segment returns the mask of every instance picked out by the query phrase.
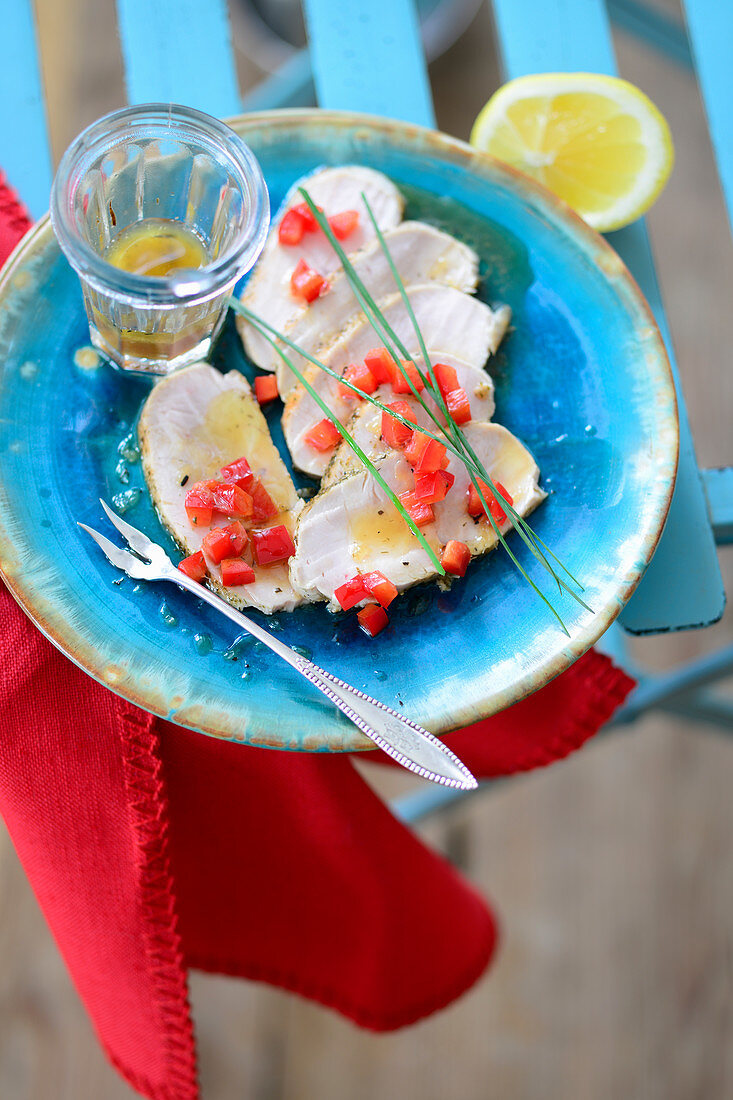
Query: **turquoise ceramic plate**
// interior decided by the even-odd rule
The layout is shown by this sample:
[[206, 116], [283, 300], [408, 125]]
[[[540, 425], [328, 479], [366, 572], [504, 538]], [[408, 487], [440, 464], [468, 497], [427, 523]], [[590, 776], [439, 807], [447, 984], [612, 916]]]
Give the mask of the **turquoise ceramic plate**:
[[[536, 455], [549, 498], [532, 519], [538, 534], [584, 583], [592, 615], [567, 598], [556, 600], [570, 631], [569, 640], [500, 550], [474, 565], [447, 595], [430, 585], [401, 597], [387, 632], [371, 641], [357, 630], [353, 615], [338, 619], [316, 605], [269, 621], [284, 641], [307, 650], [324, 666], [439, 733], [487, 716], [540, 687], [593, 645], [629, 597], [654, 551], [671, 497], [677, 458], [677, 424], [673, 384], [659, 334], [636, 286], [612, 249], [553, 197], [519, 175], [449, 138], [402, 124], [359, 116], [312, 112], [277, 112], [236, 120], [235, 126], [260, 158], [275, 208], [294, 179], [324, 163], [361, 162], [388, 173], [407, 192], [407, 215], [433, 221], [470, 243], [481, 254], [481, 297], [512, 305], [515, 327], [491, 368], [497, 387], [497, 419], [517, 434]], [[127, 499], [129, 520], [170, 547], [148, 501], [134, 450], [126, 442], [151, 383], [101, 364], [91, 368], [79, 350], [89, 343], [79, 286], [44, 219], [7, 264], [0, 287], [0, 560], [7, 583], [33, 620], [63, 652], [101, 682], [144, 708], [206, 733], [256, 744], [313, 750], [364, 748], [368, 743], [353, 727], [268, 651], [244, 638], [235, 644], [230, 624], [173, 586], [140, 584], [119, 576], [76, 525], [77, 519], [109, 532], [97, 499]], [[216, 351], [216, 364], [252, 373], [230, 323]], [[542, 571], [527, 562], [533, 577], [542, 581]]]

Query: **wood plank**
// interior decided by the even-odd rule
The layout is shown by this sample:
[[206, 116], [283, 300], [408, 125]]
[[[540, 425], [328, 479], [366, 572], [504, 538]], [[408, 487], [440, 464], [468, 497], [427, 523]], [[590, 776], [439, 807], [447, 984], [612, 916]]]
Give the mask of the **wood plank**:
[[426, 64], [413, 0], [341, 0], [337, 5], [331, 0], [305, 0], [304, 4], [314, 78], [319, 105], [325, 108], [359, 111], [400, 119], [426, 126], [434, 126], [435, 122]]
[[[641, 634], [698, 627], [718, 621], [724, 610], [725, 596], [678, 371], [659, 291], [645, 224], [641, 221], [608, 237], [634, 275], [655, 316], [668, 351], [677, 390], [680, 425], [680, 457], [677, 482], [666, 526], [655, 555], [631, 600], [619, 618], [629, 632]], [[562, 71], [593, 71], [612, 74], [617, 70], [605, 6], [601, 0], [494, 0], [494, 10], [506, 75], [511, 79], [531, 72]]]

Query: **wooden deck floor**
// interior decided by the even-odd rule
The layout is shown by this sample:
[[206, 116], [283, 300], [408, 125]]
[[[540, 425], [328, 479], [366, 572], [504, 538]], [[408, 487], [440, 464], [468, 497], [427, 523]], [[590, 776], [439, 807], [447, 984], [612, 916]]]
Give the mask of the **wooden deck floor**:
[[[505, 784], [425, 829], [427, 840], [451, 854], [497, 907], [503, 925], [503, 947], [490, 974], [455, 1007], [404, 1033], [384, 1038], [361, 1033], [331, 1014], [267, 988], [194, 974], [191, 985], [200, 1045], [205, 1100], [445, 1100], [723, 1100], [733, 1093], [733, 743], [709, 729], [654, 716], [623, 733], [606, 736], [561, 765]], [[655, 57], [638, 43], [618, 37], [621, 72], [651, 94], [670, 120], [679, 156], [673, 177], [650, 222], [700, 461], [706, 465], [731, 463], [733, 255], [696, 85], [691, 75]], [[0, 1100], [122, 1100], [133, 1095], [107, 1067], [5, 833], [0, 831]], [[86, 122], [123, 102], [111, 0], [37, 1], [56, 154]], [[463, 137], [480, 106], [498, 82], [489, 18], [482, 12], [471, 32], [431, 69], [440, 125]], [[662, 668], [731, 639], [731, 614], [711, 630], [640, 641], [634, 651], [649, 665]], [[732, 553], [723, 554], [728, 591], [733, 591]], [[255, 79], [250, 65], [242, 63], [243, 80]], [[389, 776], [391, 787], [412, 782]]]

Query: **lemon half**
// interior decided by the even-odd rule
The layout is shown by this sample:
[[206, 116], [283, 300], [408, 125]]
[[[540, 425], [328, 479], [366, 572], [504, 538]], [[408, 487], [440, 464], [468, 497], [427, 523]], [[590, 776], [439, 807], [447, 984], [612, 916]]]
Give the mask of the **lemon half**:
[[663, 189], [671, 171], [675, 154], [667, 122], [649, 98], [632, 84], [619, 78], [587, 73], [549, 73], [520, 77], [502, 86], [487, 103], [475, 120], [470, 139], [473, 145], [535, 178], [564, 200], [596, 230], [607, 231], [627, 225], [648, 210]]

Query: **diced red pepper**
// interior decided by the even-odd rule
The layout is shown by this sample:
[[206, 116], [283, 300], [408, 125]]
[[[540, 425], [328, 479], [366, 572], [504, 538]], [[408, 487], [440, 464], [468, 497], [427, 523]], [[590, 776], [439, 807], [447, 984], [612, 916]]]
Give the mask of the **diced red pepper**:
[[443, 470], [447, 467], [449, 460], [447, 450], [445, 445], [434, 439], [430, 439], [422, 451], [414, 467], [415, 474], [418, 475], [439, 470]]
[[413, 468], [416, 474], [421, 474], [447, 468], [448, 463], [448, 455], [445, 445], [421, 432], [416, 430], [404, 453], [407, 460]]
[[335, 237], [339, 240], [345, 239], [353, 233], [357, 227], [359, 220], [359, 212], [356, 210], [347, 210], [336, 214], [328, 218], [328, 222]]
[[305, 442], [314, 449], [320, 452], [325, 452], [334, 448], [341, 438], [341, 433], [338, 427], [328, 418], [325, 418], [312, 427], [304, 437]]
[[455, 481], [454, 475], [444, 470], [436, 470], [415, 475], [415, 499], [432, 504], [443, 500]]
[[433, 370], [436, 380], [439, 389], [444, 398], [451, 392], [459, 388], [457, 373], [454, 368], [446, 364], [438, 363], [433, 365]]
[[198, 582], [202, 581], [207, 574], [207, 568], [202, 551], [199, 550], [193, 554], [183, 559], [178, 565], [178, 569], [193, 580]]
[[275, 517], [279, 511], [277, 506], [259, 479], [254, 478], [252, 482], [249, 490], [252, 497], [253, 507], [252, 522], [256, 523], [260, 523]]
[[306, 229], [306, 223], [301, 213], [295, 209], [291, 209], [285, 213], [280, 223], [278, 230], [278, 239], [280, 244], [288, 246], [294, 246], [301, 242]]
[[222, 582], [225, 587], [235, 587], [255, 582], [255, 573], [253, 568], [240, 558], [226, 558], [221, 561], [221, 566]]
[[214, 528], [205, 535], [202, 541], [202, 548], [207, 557], [211, 559], [215, 564], [219, 564], [224, 558], [237, 557], [243, 552], [248, 540], [248, 534], [240, 522], [236, 521], [225, 528]]
[[[491, 517], [500, 525], [506, 521], [507, 516], [491, 489], [483, 480], [477, 479], [487, 503]], [[473, 483], [471, 483], [468, 492], [467, 510], [469, 515], [478, 516], [485, 514], [485, 507]], [[496, 488], [511, 506], [514, 500], [499, 481], [495, 482]]]
[[277, 379], [274, 374], [263, 376], [257, 376], [254, 381], [255, 394], [260, 406], [278, 398], [279, 394], [278, 392]]
[[215, 510], [231, 518], [252, 518], [253, 510], [253, 504], [251, 495], [234, 483], [221, 483], [213, 488], [214, 504]]
[[424, 501], [418, 500], [413, 492], [406, 492], [399, 495], [399, 499], [417, 527], [421, 527], [434, 521], [434, 513], [431, 505]]
[[408, 360], [401, 360], [401, 369], [392, 361], [392, 372], [391, 383], [394, 394], [402, 394], [413, 393], [414, 391], [421, 392], [424, 388], [424, 383], [415, 365]]
[[448, 410], [455, 424], [460, 425], [466, 423], [471, 420], [471, 410], [468, 396], [466, 392], [463, 388], [459, 387], [447, 394], [445, 399]]
[[446, 572], [459, 576], [464, 576], [471, 556], [468, 546], [464, 542], [456, 540], [450, 540], [446, 545], [441, 556], [441, 563]]
[[[381, 418], [381, 437], [388, 445], [398, 449], [404, 448], [410, 441], [414, 431], [409, 428], [387, 412], [383, 410]], [[391, 410], [410, 422], [415, 423], [415, 416], [410, 406], [405, 402], [398, 401], [385, 406]]]
[[192, 527], [209, 527], [212, 521], [215, 501], [213, 492], [202, 483], [198, 483], [186, 493], [184, 504], [188, 519]]
[[251, 485], [254, 479], [249, 463], [245, 457], [242, 457], [222, 468], [220, 472], [222, 479], [226, 482], [232, 481], [244, 490], [249, 491]]
[[408, 462], [414, 467], [430, 440], [430, 437], [416, 429], [413, 433], [411, 438], [405, 448], [405, 456]]
[[394, 599], [398, 594], [398, 588], [378, 570], [370, 573], [362, 575], [361, 579], [365, 587], [368, 591], [383, 607], [387, 607]]
[[334, 594], [343, 610], [349, 610], [357, 604], [366, 599], [370, 598], [371, 594], [370, 590], [366, 587], [365, 578], [358, 574], [352, 578], [335, 590]]
[[251, 535], [254, 559], [257, 564], [265, 565], [286, 560], [294, 554], [295, 548], [291, 534], [285, 524], [252, 531]]
[[393, 359], [386, 347], [377, 347], [367, 352], [364, 358], [364, 362], [371, 372], [377, 384], [391, 383], [395, 364]]
[[387, 614], [383, 607], [376, 604], [369, 604], [357, 612], [357, 618], [361, 629], [370, 636], [374, 637], [388, 625], [389, 621]]
[[[319, 227], [315, 217], [306, 202], [302, 202], [293, 206], [292, 210], [298, 214], [303, 219], [305, 231], [310, 232], [316, 231]], [[320, 207], [317, 208], [322, 212]]]
[[[343, 377], [354, 385], [364, 394], [372, 394], [377, 389], [377, 384], [369, 367], [363, 364], [349, 364], [343, 373]], [[348, 399], [359, 401], [363, 399], [347, 386], [339, 382], [338, 389], [339, 396]]]
[[301, 298], [310, 303], [320, 296], [328, 287], [328, 281], [308, 265], [305, 260], [301, 258], [291, 276], [290, 285], [293, 296]]

